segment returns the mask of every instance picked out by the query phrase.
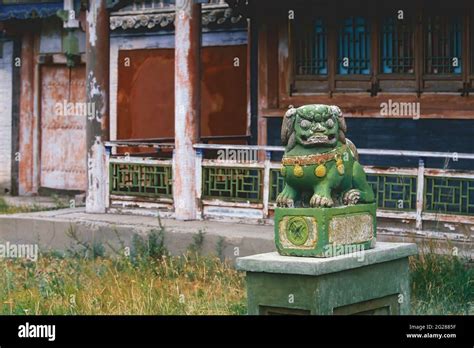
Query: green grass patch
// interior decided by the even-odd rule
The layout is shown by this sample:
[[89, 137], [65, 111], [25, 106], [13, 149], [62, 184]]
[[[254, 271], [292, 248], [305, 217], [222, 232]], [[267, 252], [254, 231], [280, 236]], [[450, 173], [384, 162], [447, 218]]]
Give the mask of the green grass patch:
[[179, 257], [163, 257], [159, 259], [148, 259], [147, 263], [135, 262], [130, 258], [75, 258], [69, 257], [61, 258], [56, 255], [42, 256], [37, 263], [17, 260], [5, 260], [0, 263], [0, 314], [71, 314], [104, 315], [121, 314], [144, 315], [154, 314], [171, 315], [245, 314], [246, 310], [243, 274], [234, 270], [228, 263], [223, 263], [217, 258], [205, 257], [189, 254]]
[[33, 205], [29, 206], [30, 205], [15, 206], [9, 205], [4, 198], [0, 196], [0, 214], [9, 214], [24, 213], [40, 211], [45, 210], [45, 209], [37, 205]]
[[[41, 314], [126, 315], [244, 315], [247, 311], [244, 273], [235, 270], [229, 262], [222, 258], [223, 240], [216, 247], [216, 256], [202, 256], [200, 252], [205, 236], [202, 231], [196, 235], [186, 254], [181, 256], [170, 256], [165, 246], [164, 229], [160, 222], [159, 228], [150, 232], [147, 236], [133, 236], [129, 249], [119, 237], [119, 246], [97, 244], [82, 241], [73, 229], [68, 233], [72, 240], [71, 248], [65, 253], [54, 252], [40, 255], [37, 262], [18, 259], [0, 259], [0, 314]], [[410, 259], [411, 309], [413, 314], [473, 314], [474, 300], [473, 284], [474, 268], [467, 260], [456, 256], [442, 256], [431, 253], [423, 253]], [[111, 256], [105, 250], [112, 250]]]
[[244, 274], [235, 270], [228, 261], [223, 262], [216, 256], [201, 256], [199, 250], [205, 235], [200, 232], [198, 244], [195, 239], [187, 253], [181, 256], [170, 256], [164, 242], [164, 227], [159, 219], [159, 228], [151, 231], [145, 236], [133, 235], [130, 247], [126, 246], [117, 233], [118, 245], [106, 244], [82, 240], [76, 230], [71, 227], [67, 234], [71, 239], [71, 247], [64, 253], [54, 252], [40, 255], [37, 262], [33, 262], [19, 259], [11, 260], [0, 260], [0, 314], [34, 314], [135, 315], [203, 315], [246, 314]]
[[426, 253], [421, 253], [417, 256], [410, 258], [410, 273], [412, 304], [412, 314], [441, 315], [462, 314], [474, 314], [474, 263], [468, 261], [468, 259], [452, 255], [438, 255], [431, 252]]
[[4, 198], [0, 196], [0, 214], [9, 214], [26, 213], [42, 211], [61, 209], [68, 207], [58, 199], [53, 197], [54, 201], [54, 207], [45, 207], [37, 204], [27, 205], [12, 205], [8, 204]]

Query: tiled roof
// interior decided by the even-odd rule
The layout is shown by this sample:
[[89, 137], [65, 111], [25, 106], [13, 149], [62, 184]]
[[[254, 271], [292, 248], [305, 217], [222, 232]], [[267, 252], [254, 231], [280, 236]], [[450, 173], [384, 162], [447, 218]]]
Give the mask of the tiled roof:
[[[118, 12], [111, 14], [110, 21], [110, 26], [111, 30], [122, 29], [122, 30], [146, 28], [147, 29], [155, 29], [159, 28], [173, 30], [174, 26], [175, 13], [174, 8], [168, 8], [160, 10], [122, 13]], [[203, 9], [202, 14], [202, 26], [225, 26], [244, 25], [245, 21], [244, 17], [236, 13], [231, 9], [225, 6], [215, 6], [217, 7]]]

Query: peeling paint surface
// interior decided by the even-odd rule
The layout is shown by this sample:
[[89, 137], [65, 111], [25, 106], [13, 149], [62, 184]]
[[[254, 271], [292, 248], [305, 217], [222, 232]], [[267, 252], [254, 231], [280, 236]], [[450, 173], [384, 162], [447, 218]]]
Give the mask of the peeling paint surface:
[[92, 72], [90, 72], [87, 80], [89, 85], [88, 92], [88, 98], [89, 102], [95, 104], [95, 114], [88, 116], [88, 120], [94, 120], [99, 123], [102, 123], [102, 118], [106, 113], [107, 106], [104, 102], [107, 96], [98, 83], [96, 78]]
[[86, 206], [88, 212], [102, 212], [105, 206], [105, 202], [101, 197], [106, 197], [108, 188], [104, 183], [104, 177], [103, 175], [107, 173], [106, 162], [106, 155], [105, 148], [100, 136], [97, 136], [94, 144], [90, 150], [87, 160], [88, 172], [88, 193], [94, 192], [94, 195], [88, 194], [86, 198]]
[[94, 115], [87, 117], [86, 126], [87, 172], [86, 212], [91, 213], [104, 213], [107, 207], [108, 193], [107, 179], [108, 177], [106, 152], [104, 144], [109, 138], [109, 60], [110, 56], [109, 33], [109, 19], [105, 0], [89, 1], [90, 7], [87, 14], [86, 71], [86, 100], [88, 104], [93, 105]]
[[179, 0], [177, 5], [175, 28], [175, 129], [175, 147], [173, 173], [174, 180], [173, 189], [176, 218], [182, 220], [191, 220], [196, 219], [198, 204], [195, 194], [196, 190], [196, 160], [193, 144], [199, 140], [200, 128], [200, 40], [201, 31], [200, 20], [201, 6], [186, 0]]
[[332, 218], [328, 226], [329, 243], [333, 243], [339, 245], [357, 243], [361, 243], [374, 238], [374, 226], [373, 217], [369, 214], [352, 214], [354, 215], [337, 216]]
[[6, 189], [10, 190], [11, 186], [11, 172], [12, 134], [12, 66], [13, 44], [10, 40], [3, 43], [3, 55], [0, 59], [0, 189], [3, 194], [5, 188]]
[[100, 2], [100, 0], [93, 0], [89, 2], [90, 6], [89, 11], [87, 11], [87, 15], [86, 16], [87, 20], [88, 32], [88, 42], [93, 48], [96, 44], [97, 38], [97, 30], [96, 26], [97, 20], [98, 7]]
[[67, 67], [55, 65], [56, 66], [43, 66], [41, 73], [42, 78], [41, 91], [41, 186], [56, 189], [77, 190], [86, 191], [86, 140], [85, 135], [86, 115], [65, 115], [57, 112], [56, 105], [65, 103], [82, 103], [86, 102], [85, 89], [85, 66], [73, 67], [69, 78], [69, 71]]
[[19, 195], [27, 195], [33, 193], [33, 139], [34, 119], [33, 115], [34, 111], [33, 99], [34, 75], [33, 50], [34, 48], [34, 37], [32, 33], [28, 33], [22, 37], [21, 60], [21, 87], [20, 106], [19, 141], [20, 145], [19, 152]]

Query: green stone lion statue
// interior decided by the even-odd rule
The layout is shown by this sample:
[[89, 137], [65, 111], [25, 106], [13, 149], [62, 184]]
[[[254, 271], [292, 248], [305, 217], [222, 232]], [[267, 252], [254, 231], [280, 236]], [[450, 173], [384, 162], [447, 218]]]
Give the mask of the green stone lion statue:
[[[342, 205], [354, 205], [358, 203], [374, 203], [374, 193], [366, 179], [366, 175], [358, 159], [357, 149], [351, 141], [345, 137], [347, 127], [342, 113], [338, 106], [315, 104], [295, 108], [291, 106], [284, 116], [281, 132], [281, 141], [286, 147], [282, 162], [281, 173], [284, 178], [285, 184], [283, 191], [277, 196], [277, 206], [282, 207], [294, 207], [296, 202], [313, 207], [330, 207]], [[310, 198], [308, 202], [304, 197]]]

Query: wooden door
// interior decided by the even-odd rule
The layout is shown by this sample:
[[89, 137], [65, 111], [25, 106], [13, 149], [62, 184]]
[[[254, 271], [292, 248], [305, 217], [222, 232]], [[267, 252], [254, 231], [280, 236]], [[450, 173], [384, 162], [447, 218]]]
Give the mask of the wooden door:
[[87, 186], [86, 155], [86, 120], [88, 109], [86, 103], [85, 72], [85, 66], [83, 65], [70, 69], [62, 65], [49, 65], [41, 67], [41, 122], [40, 167], [40, 187], [64, 190], [76, 190], [85, 191]]

